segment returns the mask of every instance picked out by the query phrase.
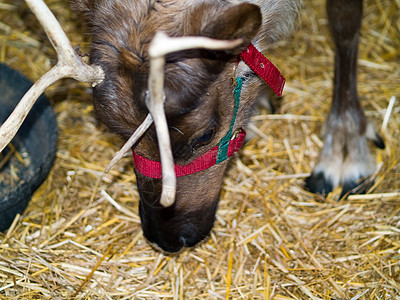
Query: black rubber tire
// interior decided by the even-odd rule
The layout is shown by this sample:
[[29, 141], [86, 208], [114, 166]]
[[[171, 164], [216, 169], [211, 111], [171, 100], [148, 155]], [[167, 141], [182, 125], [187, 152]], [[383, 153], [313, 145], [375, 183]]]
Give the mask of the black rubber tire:
[[[0, 182], [0, 232], [8, 229], [17, 214], [23, 212], [31, 198], [33, 193], [40, 185], [46, 177], [54, 163], [57, 150], [58, 134], [58, 128], [55, 114], [49, 102], [43, 94], [37, 101], [32, 109], [12, 142], [17, 149], [23, 146], [29, 154], [30, 158], [30, 164], [21, 170], [20, 180], [16, 185], [10, 186], [5, 183]], [[0, 64], [0, 125], [4, 122], [22, 97], [32, 84], [30, 80], [20, 73], [3, 64]]]

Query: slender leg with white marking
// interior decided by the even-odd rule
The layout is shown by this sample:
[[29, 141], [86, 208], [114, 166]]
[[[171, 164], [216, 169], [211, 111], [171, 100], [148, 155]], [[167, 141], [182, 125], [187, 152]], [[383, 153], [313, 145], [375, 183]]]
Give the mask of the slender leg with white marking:
[[[331, 108], [323, 128], [324, 146], [321, 152], [319, 160], [311, 175], [306, 181], [307, 186], [312, 192], [327, 194], [340, 184], [343, 188], [343, 195], [360, 185], [363, 179], [371, 175], [376, 168], [375, 159], [371, 154], [366, 140], [371, 139], [379, 148], [384, 148], [384, 142], [373, 126], [366, 117], [360, 104], [357, 92], [357, 55], [363, 7], [362, 0], [327, 0], [327, 12], [329, 23], [335, 46], [335, 65], [333, 99]], [[365, 187], [357, 192], [364, 192]]]

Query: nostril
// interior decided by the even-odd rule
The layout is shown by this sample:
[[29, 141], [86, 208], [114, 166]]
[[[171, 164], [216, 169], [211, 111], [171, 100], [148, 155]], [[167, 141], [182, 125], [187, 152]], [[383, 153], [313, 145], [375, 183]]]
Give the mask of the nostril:
[[193, 224], [186, 224], [186, 226], [182, 228], [180, 232], [179, 231], [178, 239], [181, 245], [185, 247], [192, 247], [203, 240], [205, 238], [209, 232], [209, 228], [208, 228], [203, 232], [204, 228], [203, 230], [201, 230]]
[[195, 245], [203, 240], [203, 238], [197, 238], [182, 236], [180, 236], [179, 239], [180, 242], [183, 247], [191, 247], [195, 246]]
[[151, 205], [146, 201], [141, 198], [139, 209], [142, 225], [144, 235], [150, 243], [154, 244], [156, 248], [161, 248], [164, 252], [174, 253], [179, 251], [184, 247], [193, 247], [207, 237], [213, 225], [217, 201], [213, 202], [215, 204], [211, 206], [205, 206], [200, 209], [188, 211], [183, 210], [177, 211], [176, 205], [169, 208], [157, 208]]
[[180, 251], [184, 247], [193, 247], [201, 241], [207, 236], [194, 231], [190, 231], [184, 230], [174, 235], [161, 235], [163, 236], [149, 234], [145, 232], [146, 237], [152, 244], [155, 248], [160, 249], [166, 252], [170, 253], [174, 253]]
[[181, 242], [182, 247], [192, 247], [194, 246], [203, 240], [205, 238], [200, 238], [196, 239], [191, 237], [186, 237], [182, 236], [179, 238], [180, 244]]
[[160, 242], [161, 243], [155, 242], [150, 242], [153, 247], [157, 250], [159, 251], [163, 251], [169, 253], [175, 253], [179, 251], [183, 248], [183, 245], [180, 245], [168, 243], [164, 243]]
[[184, 236], [180, 236], [179, 239], [181, 243], [184, 247], [187, 247], [187, 241], [185, 237]]

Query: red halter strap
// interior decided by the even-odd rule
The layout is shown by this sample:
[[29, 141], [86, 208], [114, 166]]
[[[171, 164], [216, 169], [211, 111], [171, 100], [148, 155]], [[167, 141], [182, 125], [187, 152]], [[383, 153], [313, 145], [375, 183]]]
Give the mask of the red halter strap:
[[253, 44], [251, 44], [240, 54], [240, 58], [259, 76], [263, 79], [278, 96], [282, 96], [283, 88], [286, 80], [281, 73], [261, 52], [257, 50]]
[[[207, 169], [216, 164], [219, 149], [218, 145], [211, 149], [201, 156], [200, 156], [190, 163], [182, 166], [177, 164], [174, 166], [176, 177], [186, 176], [187, 175], [196, 173], [201, 171]], [[133, 155], [135, 166], [138, 172], [142, 174], [147, 177], [154, 178], [162, 179], [162, 171], [160, 162], [151, 160], [137, 154], [133, 150]], [[245, 134], [245, 130], [240, 130], [234, 139], [230, 140], [228, 150], [227, 157], [230, 157], [236, 152], [240, 149], [244, 142]]]
[[[243, 79], [236, 78], [237, 86], [234, 91], [235, 103], [235, 110], [230, 129], [226, 135], [219, 144], [200, 156], [190, 163], [182, 166], [177, 164], [174, 165], [176, 177], [180, 177], [196, 173], [206, 169], [227, 159], [240, 149], [244, 142], [246, 132], [241, 128], [234, 133], [232, 138], [231, 136], [235, 121], [236, 115], [238, 109]], [[276, 67], [251, 44], [240, 55], [241, 59], [259, 76], [269, 85], [278, 96], [281, 96], [285, 82], [285, 79]], [[161, 179], [162, 175], [161, 162], [150, 160], [132, 151], [136, 170], [147, 177]]]

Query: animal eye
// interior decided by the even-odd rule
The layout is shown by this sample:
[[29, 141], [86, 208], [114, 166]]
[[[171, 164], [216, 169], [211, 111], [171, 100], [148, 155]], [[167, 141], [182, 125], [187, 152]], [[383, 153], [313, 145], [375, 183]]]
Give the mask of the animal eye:
[[204, 134], [196, 139], [196, 145], [194, 145], [198, 147], [201, 146], [208, 144], [211, 141], [214, 136], [216, 130], [216, 126], [214, 125], [207, 129], [207, 130]]

